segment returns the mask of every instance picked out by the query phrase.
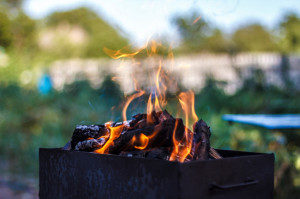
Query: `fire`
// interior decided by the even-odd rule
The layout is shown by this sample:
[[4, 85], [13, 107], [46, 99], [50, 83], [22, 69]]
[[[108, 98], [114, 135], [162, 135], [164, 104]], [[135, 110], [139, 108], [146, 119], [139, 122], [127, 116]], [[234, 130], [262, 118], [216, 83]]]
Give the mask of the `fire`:
[[114, 127], [111, 126], [111, 123], [106, 123], [106, 126], [109, 130], [109, 138], [103, 147], [94, 151], [94, 152], [102, 154], [106, 154], [108, 153], [107, 149], [108, 150], [110, 146], [114, 144], [114, 140], [118, 138], [120, 135], [124, 127], [124, 125], [123, 124], [118, 126]]
[[[145, 149], [147, 146], [149, 142], [149, 139], [146, 135], [142, 134], [138, 137], [140, 138], [138, 140], [134, 135], [133, 140], [134, 148], [141, 150]], [[136, 143], [137, 142], [139, 143]]]
[[147, 122], [149, 123], [153, 123], [151, 116], [151, 114], [153, 110], [153, 108], [152, 99], [151, 94], [148, 99], [147, 108]]
[[144, 96], [145, 91], [141, 91], [139, 92], [134, 94], [129, 97], [125, 104], [122, 112], [124, 122], [125, 121], [127, 121], [127, 119], [126, 112], [129, 105], [133, 100], [137, 98], [142, 96], [143, 94]]
[[175, 121], [175, 126], [173, 131], [173, 135], [172, 137], [173, 143], [174, 145], [173, 150], [169, 159], [171, 161], [175, 161], [177, 158], [179, 150], [178, 147], [179, 149], [179, 143], [176, 139], [176, 132], [178, 124], [178, 120]]
[[126, 57], [128, 58], [132, 58], [143, 50], [145, 48], [142, 48], [132, 53], [122, 53], [122, 49], [120, 50], [115, 51], [104, 47], [103, 49], [105, 53], [109, 55], [110, 57], [114, 59], [118, 59]]
[[190, 153], [191, 151], [193, 139], [193, 132], [189, 130], [189, 122], [192, 118], [193, 122], [193, 123], [197, 121], [199, 119], [198, 118], [195, 112], [194, 105], [194, 94], [191, 90], [187, 92], [183, 92], [179, 94], [179, 101], [184, 113], [185, 117], [185, 128], [184, 137], [183, 139], [178, 141], [175, 136], [177, 125], [177, 120], [176, 122], [173, 134], [173, 139], [174, 147], [171, 155], [169, 160], [173, 161], [178, 159], [178, 161], [183, 162]]
[[[150, 90], [151, 91], [141, 90], [139, 85], [137, 79], [133, 76], [134, 85], [136, 92], [128, 97], [122, 110], [123, 124], [118, 126], [111, 126], [111, 122], [106, 125], [109, 130], [109, 137], [106, 137], [107, 141], [103, 147], [95, 151], [97, 153], [108, 153], [108, 148], [114, 144], [114, 140], [119, 137], [124, 127], [127, 120], [127, 116], [126, 113], [129, 106], [134, 99], [138, 98], [147, 93], [150, 93], [148, 98], [147, 107], [147, 124], [152, 125], [154, 122], [152, 116], [152, 111], [158, 112], [162, 111], [167, 104], [166, 95], [168, 88], [166, 82], [171, 81], [164, 69], [162, 59], [158, 54], [161, 44], [151, 41], [143, 47], [134, 52], [128, 53], [123, 49], [115, 51], [105, 48], [104, 49], [105, 52], [114, 59], [121, 59], [125, 58], [130, 59], [136, 64], [135, 56], [142, 52], [146, 52], [149, 57], [153, 57], [155, 70], [153, 77], [153, 84]], [[177, 161], [184, 162], [190, 153], [191, 151], [193, 139], [193, 132], [189, 130], [190, 121], [194, 122], [198, 120], [194, 107], [194, 94], [191, 90], [187, 92], [183, 92], [179, 94], [178, 99], [184, 114], [185, 126], [184, 135], [181, 140], [177, 140], [176, 135], [178, 124], [178, 119], [176, 119], [172, 137], [173, 145], [172, 152], [169, 159], [171, 161]], [[156, 129], [151, 135], [143, 133], [133, 136], [130, 143], [135, 149], [142, 150], [147, 148], [153, 138], [157, 135], [158, 131]], [[173, 52], [168, 52], [168, 58], [171, 59], [171, 63], [173, 66]], [[195, 23], [201, 18], [199, 17], [193, 22]], [[114, 77], [115, 80], [118, 77]]]
[[194, 24], [198, 22], [201, 18], [201, 16], [198, 17], [194, 20], [192, 24]]

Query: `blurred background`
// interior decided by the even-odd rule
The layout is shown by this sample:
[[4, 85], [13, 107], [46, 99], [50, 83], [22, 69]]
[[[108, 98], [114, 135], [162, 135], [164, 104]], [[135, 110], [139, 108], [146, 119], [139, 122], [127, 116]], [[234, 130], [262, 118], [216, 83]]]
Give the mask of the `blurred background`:
[[[275, 198], [296, 198], [300, 193], [300, 130], [284, 132], [273, 131], [247, 125], [236, 124], [230, 125], [221, 119], [223, 114], [275, 114], [300, 113], [300, 3], [296, 0], [275, 1], [217, 0], [168, 0], [164, 1], [152, 0], [111, 1], [81, 0], [48, 1], [44, 0], [0, 0], [0, 198], [38, 198], [38, 147], [62, 147], [70, 138], [76, 124], [90, 124], [121, 120], [121, 108], [126, 96], [134, 91], [133, 81], [131, 75], [135, 72], [142, 83], [148, 67], [134, 68], [125, 60], [113, 60], [104, 53], [103, 48], [118, 50], [126, 46], [129, 51], [141, 47], [150, 39], [154, 39], [167, 47], [160, 51], [161, 56], [165, 55], [166, 49], [173, 48], [174, 58], [174, 67], [171, 75], [178, 82], [178, 88], [167, 94], [172, 99], [179, 90], [193, 89], [196, 93], [196, 111], [199, 117], [208, 122], [212, 129], [212, 145], [216, 148], [265, 152], [274, 152], [276, 157], [275, 186]], [[129, 106], [128, 116], [144, 110]], [[172, 114], [178, 106], [171, 103], [168, 108]]]

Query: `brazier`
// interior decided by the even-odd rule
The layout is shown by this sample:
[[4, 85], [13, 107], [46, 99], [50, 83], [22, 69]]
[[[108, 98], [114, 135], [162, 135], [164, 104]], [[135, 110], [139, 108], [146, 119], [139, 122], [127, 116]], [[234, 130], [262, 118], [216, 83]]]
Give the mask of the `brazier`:
[[116, 199], [121, 198], [128, 199], [132, 198], [159, 199], [164, 199], [168, 198], [177, 199], [209, 198], [210, 199], [251, 199], [266, 199], [273, 198], [274, 170], [274, 154], [268, 154], [223, 150], [216, 150], [225, 158], [213, 160], [200, 160], [183, 163], [161, 160], [119, 156], [76, 151], [69, 151], [58, 148], [49, 149], [41, 148], [39, 152], [39, 182], [40, 190], [39, 194], [40, 198], [93, 198]]

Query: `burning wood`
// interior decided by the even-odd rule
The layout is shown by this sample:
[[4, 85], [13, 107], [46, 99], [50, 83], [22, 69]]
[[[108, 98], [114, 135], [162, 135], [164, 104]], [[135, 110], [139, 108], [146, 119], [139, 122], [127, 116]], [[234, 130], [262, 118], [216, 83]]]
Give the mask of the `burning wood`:
[[[122, 113], [123, 121], [118, 123], [109, 122], [102, 125], [80, 125], [75, 128], [70, 144], [71, 150], [76, 150], [92, 152], [102, 154], [113, 154], [126, 156], [163, 159], [173, 161], [183, 162], [193, 160], [206, 160], [210, 158], [217, 159], [222, 157], [214, 150], [210, 146], [210, 129], [206, 123], [202, 120], [198, 120], [194, 107], [194, 94], [192, 91], [182, 92], [177, 96], [184, 115], [183, 119], [173, 117], [166, 110], [162, 111], [167, 104], [166, 95], [166, 91], [169, 85], [174, 84], [163, 68], [163, 60], [157, 56], [157, 51], [160, 44], [153, 42], [149, 42], [150, 46], [146, 46], [133, 53], [122, 53], [122, 51], [112, 51], [107, 49], [105, 50], [113, 59], [127, 58], [131, 59], [135, 65], [134, 56], [142, 51], [146, 51], [150, 58], [155, 56], [153, 66], [158, 69], [150, 76], [155, 77], [150, 91], [142, 91], [134, 78], [136, 92], [129, 96], [127, 96], [127, 100], [124, 104]], [[134, 115], [132, 120], [127, 121], [126, 111], [132, 101], [150, 92], [147, 104], [147, 113]], [[189, 130], [191, 120], [193, 125], [193, 131]], [[172, 51], [170, 52], [168, 57], [173, 57]], [[65, 149], [69, 149], [66, 145]]]
[[[152, 122], [147, 122], [147, 114], [140, 114], [133, 116], [132, 120], [124, 122], [101, 125], [80, 125], [75, 128], [71, 141], [71, 150], [75, 150], [99, 153], [115, 154], [130, 157], [154, 158], [168, 160], [180, 161], [180, 157], [171, 158], [171, 154], [174, 152], [175, 148], [185, 147], [187, 146], [176, 146], [173, 139], [182, 141], [186, 139], [185, 134], [186, 130], [190, 132], [184, 125], [182, 119], [178, 118], [173, 118], [166, 110], [158, 112], [152, 111], [151, 114]], [[210, 146], [210, 129], [203, 120], [200, 120], [194, 124], [192, 148], [190, 152], [183, 161], [196, 160], [218, 159], [222, 157], [214, 150]], [[115, 134], [119, 134], [112, 140], [111, 138], [113, 130]], [[108, 144], [109, 140], [113, 142], [104, 149], [103, 147]], [[114, 131], [117, 127], [119, 132]]]

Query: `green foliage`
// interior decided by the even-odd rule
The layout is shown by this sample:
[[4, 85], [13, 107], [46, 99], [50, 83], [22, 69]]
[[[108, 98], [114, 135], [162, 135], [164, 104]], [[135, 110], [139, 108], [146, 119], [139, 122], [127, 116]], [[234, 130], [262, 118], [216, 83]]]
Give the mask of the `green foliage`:
[[84, 7], [68, 11], [62, 12], [56, 12], [52, 14], [46, 18], [47, 25], [51, 27], [56, 27], [59, 25], [66, 23], [72, 25], [76, 25], [82, 28], [88, 35], [87, 45], [83, 48], [81, 48], [82, 56], [87, 57], [94, 57], [105, 56], [102, 50], [104, 46], [111, 49], [117, 50], [127, 45], [128, 45], [128, 41], [125, 37], [121, 35], [119, 30], [113, 27], [99, 17], [96, 13], [89, 9]]
[[0, 46], [4, 47], [5, 48], [9, 47], [12, 41], [12, 37], [10, 33], [11, 31], [11, 23], [8, 17], [6, 12], [4, 10], [0, 10]]
[[224, 52], [229, 52], [231, 51], [230, 47], [229, 42], [225, 37], [221, 30], [219, 29], [215, 29], [211, 32], [213, 33], [206, 38], [206, 42], [205, 49], [211, 52], [221, 53]]
[[172, 22], [178, 30], [182, 40], [182, 50], [187, 51], [200, 51], [204, 49], [206, 43], [206, 39], [210, 32], [210, 28], [207, 22], [202, 19], [199, 19], [196, 23], [195, 20], [201, 15], [197, 12], [192, 12], [189, 14], [181, 16], [177, 16], [173, 18]]
[[271, 34], [262, 26], [258, 24], [250, 24], [252, 25], [247, 25], [236, 30], [232, 36], [232, 40], [234, 44], [237, 51], [265, 51], [269, 52], [270, 51], [274, 51], [278, 50], [277, 45], [276, 47], [276, 42]]
[[4, 4], [6, 7], [11, 8], [20, 8], [23, 2], [23, 0], [0, 0], [0, 4]]
[[282, 34], [283, 51], [288, 52], [300, 52], [300, 17], [293, 13], [287, 13], [282, 21], [279, 26], [281, 31], [283, 35]]
[[[229, 37], [223, 34], [222, 31], [217, 28], [212, 28], [211, 24], [204, 20], [198, 12], [189, 12], [189, 14], [175, 16], [171, 22], [178, 30], [182, 42], [177, 51], [187, 53], [205, 51], [217, 53], [222, 52], [232, 53], [243, 52], [282, 52], [287, 53], [296, 52], [300, 52], [300, 18], [295, 14], [291, 13], [287, 13], [278, 27], [275, 27], [274, 31], [270, 31], [259, 24], [248, 24], [239, 28]], [[281, 33], [279, 37], [276, 33], [279, 29]]]
[[11, 29], [13, 40], [14, 49], [19, 50], [24, 50], [25, 48], [28, 50], [33, 51], [33, 49], [36, 45], [36, 22], [25, 14], [24, 12], [20, 11], [19, 11], [16, 17], [13, 18], [11, 22]]
[[[58, 92], [54, 91], [46, 96], [42, 96], [35, 90], [30, 90], [22, 88], [14, 84], [1, 84], [0, 89], [0, 154], [1, 160], [9, 161], [11, 172], [28, 172], [37, 174], [37, 162], [38, 156], [37, 152], [39, 147], [62, 147], [69, 139], [76, 124], [81, 124], [102, 123], [113, 120], [110, 110], [112, 103], [120, 104], [123, 99], [122, 94], [116, 84], [108, 79], [99, 90], [92, 89], [86, 81], [79, 82], [66, 86], [63, 92]], [[107, 89], [107, 86], [111, 86], [111, 89]], [[115, 114], [121, 115], [120, 111]], [[107, 96], [105, 99], [100, 96]]]

